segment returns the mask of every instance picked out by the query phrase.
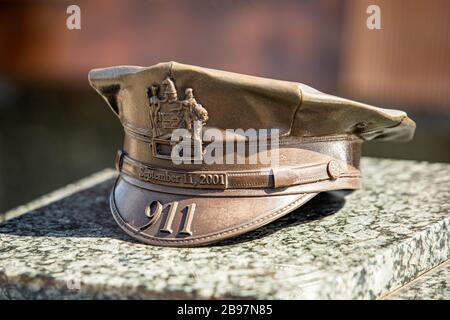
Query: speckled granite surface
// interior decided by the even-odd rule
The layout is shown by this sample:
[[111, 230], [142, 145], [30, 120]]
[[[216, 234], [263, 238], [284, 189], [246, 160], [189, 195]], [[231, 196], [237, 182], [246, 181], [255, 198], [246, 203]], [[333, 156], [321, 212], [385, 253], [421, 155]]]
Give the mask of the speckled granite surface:
[[377, 298], [405, 284], [418, 275], [437, 265], [449, 257], [450, 187], [450, 165], [387, 160], [363, 159], [364, 188], [345, 197], [338, 194], [321, 194], [306, 205], [281, 219], [255, 231], [211, 247], [179, 249], [148, 246], [134, 242], [115, 225], [108, 206], [108, 194], [112, 185], [111, 180], [0, 224], [0, 297], [5, 298], [278, 298], [284, 299], [329, 298]]
[[93, 186], [97, 184], [105, 181], [115, 176], [116, 176], [116, 171], [112, 169], [108, 168], [93, 174], [87, 177], [73, 183], [71, 183], [55, 191], [40, 197], [30, 202], [13, 209], [6, 212], [0, 212], [0, 222], [16, 217], [35, 209], [51, 203], [60, 199], [66, 197], [75, 193]]
[[450, 300], [450, 260], [447, 261], [433, 269], [425, 273], [406, 285], [386, 296], [385, 299], [398, 300], [419, 300]]

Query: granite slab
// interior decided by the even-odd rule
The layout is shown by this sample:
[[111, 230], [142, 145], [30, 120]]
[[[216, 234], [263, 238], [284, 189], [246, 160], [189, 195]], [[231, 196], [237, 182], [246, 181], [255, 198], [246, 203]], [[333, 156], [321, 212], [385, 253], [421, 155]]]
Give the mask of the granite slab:
[[428, 271], [404, 286], [387, 295], [384, 299], [393, 300], [450, 300], [450, 259], [440, 265]]
[[172, 298], [317, 299], [372, 299], [379, 298], [400, 287], [449, 258], [450, 186], [450, 164], [445, 164], [368, 158], [363, 158], [362, 165], [364, 176], [363, 189], [347, 195], [337, 192], [320, 194], [303, 207], [272, 223], [255, 231], [212, 246], [186, 249], [154, 247], [135, 242], [122, 232], [113, 220], [109, 210], [108, 195], [113, 183], [111, 179], [6, 221], [0, 224], [0, 297], [7, 299], [85, 299], [132, 298], [155, 299]]
[[30, 202], [8, 211], [0, 213], [0, 222], [16, 217], [40, 207], [42, 207], [65, 197], [67, 197], [75, 193], [93, 186], [116, 176], [116, 170], [109, 168], [107, 168], [75, 182], [67, 185], [53, 192], [44, 195]]

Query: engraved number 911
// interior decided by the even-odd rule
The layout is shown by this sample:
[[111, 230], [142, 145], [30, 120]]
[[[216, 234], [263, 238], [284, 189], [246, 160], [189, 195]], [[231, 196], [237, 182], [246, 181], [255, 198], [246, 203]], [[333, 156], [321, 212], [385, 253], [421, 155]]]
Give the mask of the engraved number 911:
[[[165, 208], [169, 208], [166, 217], [164, 224], [159, 231], [163, 233], [167, 233], [169, 234], [173, 233], [173, 224], [175, 216], [176, 215], [179, 203], [176, 201], [168, 203], [163, 205], [157, 200], [150, 203], [145, 209], [145, 214], [150, 220], [144, 225], [140, 227], [140, 231], [146, 229], [151, 225], [155, 223], [161, 217], [162, 213]], [[180, 227], [178, 234], [188, 235], [192, 235], [191, 227], [196, 207], [196, 203], [191, 203], [183, 208], [180, 213], [184, 214], [184, 219], [182, 219]]]

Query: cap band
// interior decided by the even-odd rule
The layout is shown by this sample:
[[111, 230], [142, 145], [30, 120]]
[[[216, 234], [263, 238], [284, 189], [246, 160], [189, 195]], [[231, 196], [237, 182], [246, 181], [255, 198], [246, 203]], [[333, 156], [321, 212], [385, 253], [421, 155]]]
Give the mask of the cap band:
[[129, 157], [123, 153], [119, 152], [117, 161], [118, 161], [118, 170], [142, 181], [162, 185], [185, 188], [218, 189], [236, 189], [259, 188], [280, 188], [303, 184], [314, 183], [327, 180], [335, 180], [339, 178], [356, 178], [360, 177], [360, 171], [353, 167], [337, 160], [328, 160], [324, 162], [315, 164], [296, 167], [292, 167], [288, 166], [254, 171], [195, 171], [189, 172], [164, 169], [152, 167], [141, 163]]

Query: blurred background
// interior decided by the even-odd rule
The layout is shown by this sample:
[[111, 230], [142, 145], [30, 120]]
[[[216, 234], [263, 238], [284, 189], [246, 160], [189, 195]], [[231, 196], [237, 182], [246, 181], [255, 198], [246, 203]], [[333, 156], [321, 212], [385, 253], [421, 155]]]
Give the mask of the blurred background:
[[[0, 213], [106, 167], [112, 167], [116, 150], [121, 146], [122, 130], [118, 121], [98, 94], [88, 86], [87, 73], [92, 68], [124, 64], [148, 66], [159, 62], [173, 60], [184, 63], [272, 78], [302, 82], [323, 91], [383, 107], [403, 109], [418, 123], [415, 139], [409, 144], [365, 143], [364, 154], [370, 156], [433, 161], [450, 162], [450, 0], [344, 0], [275, 1], [255, 0], [201, 0], [185, 1], [88, 0], [56, 1], [0, 1]], [[381, 30], [369, 30], [366, 25], [367, 7], [373, 3], [381, 8]], [[81, 7], [81, 30], [67, 30], [67, 7], [73, 3]]]

